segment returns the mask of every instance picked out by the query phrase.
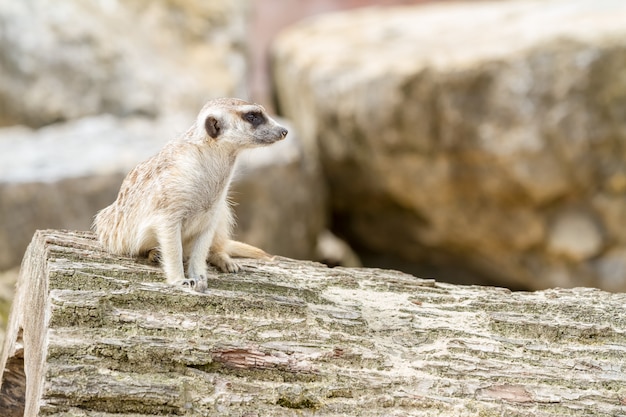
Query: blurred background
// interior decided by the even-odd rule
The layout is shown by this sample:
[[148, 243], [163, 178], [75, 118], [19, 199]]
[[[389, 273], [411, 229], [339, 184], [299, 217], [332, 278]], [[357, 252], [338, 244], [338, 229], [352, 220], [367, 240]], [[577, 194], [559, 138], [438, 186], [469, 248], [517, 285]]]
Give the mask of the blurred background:
[[89, 229], [94, 213], [114, 201], [122, 179], [131, 168], [159, 150], [166, 141], [185, 131], [206, 99], [233, 95], [263, 104], [291, 128], [287, 141], [243, 155], [233, 193], [238, 219], [237, 238], [276, 254], [346, 266], [364, 265], [400, 269], [422, 277], [457, 283], [498, 285], [522, 291], [553, 287], [593, 286], [612, 291], [626, 291], [626, 4], [621, 0], [381, 1], [351, 0], [92, 0], [0, 0], [0, 304], [5, 318], [21, 257], [36, 228]]

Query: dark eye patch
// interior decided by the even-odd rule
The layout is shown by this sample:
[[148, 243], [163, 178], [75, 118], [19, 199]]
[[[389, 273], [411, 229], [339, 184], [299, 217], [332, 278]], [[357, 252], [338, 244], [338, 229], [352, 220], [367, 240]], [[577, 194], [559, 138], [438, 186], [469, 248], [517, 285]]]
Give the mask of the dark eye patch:
[[264, 115], [260, 112], [252, 111], [254, 112], [248, 112], [243, 114], [243, 119], [250, 123], [255, 127], [257, 127], [262, 124], [266, 122]]

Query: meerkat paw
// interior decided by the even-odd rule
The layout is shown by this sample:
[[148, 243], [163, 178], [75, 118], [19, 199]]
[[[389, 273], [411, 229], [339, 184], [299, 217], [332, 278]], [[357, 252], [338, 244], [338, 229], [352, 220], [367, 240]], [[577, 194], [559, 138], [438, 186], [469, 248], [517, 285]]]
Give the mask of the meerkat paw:
[[148, 261], [153, 264], [160, 264], [161, 262], [161, 257], [160, 252], [157, 248], [153, 248], [155, 249], [152, 249], [148, 252], [147, 257]]
[[206, 291], [208, 287], [207, 278], [205, 275], [198, 275], [200, 276], [195, 276], [189, 280], [195, 282], [195, 286], [193, 288], [198, 292], [204, 292]]
[[223, 266], [221, 266], [222, 271], [224, 272], [235, 273], [240, 271], [241, 269], [240, 265], [236, 262], [231, 259], [225, 261]]
[[187, 274], [190, 277], [187, 281], [195, 282], [194, 289], [199, 292], [204, 292], [207, 287], [207, 270], [206, 261], [203, 260], [201, 263], [196, 262], [192, 264], [190, 264], [188, 269]]
[[223, 272], [230, 273], [234, 273], [239, 272], [241, 268], [239, 264], [231, 259], [223, 259], [215, 265]]
[[191, 278], [181, 280], [176, 283], [184, 287], [195, 288], [196, 284], [197, 283], [195, 279]]
[[207, 288], [207, 278], [204, 276], [195, 276], [191, 278], [186, 278], [178, 281], [174, 284], [180, 285], [184, 287], [192, 289], [198, 292], [204, 292]]
[[209, 258], [210, 263], [218, 268], [223, 272], [230, 273], [234, 273], [239, 272], [241, 268], [237, 262], [236, 262], [225, 253], [218, 253], [216, 254], [211, 254]]

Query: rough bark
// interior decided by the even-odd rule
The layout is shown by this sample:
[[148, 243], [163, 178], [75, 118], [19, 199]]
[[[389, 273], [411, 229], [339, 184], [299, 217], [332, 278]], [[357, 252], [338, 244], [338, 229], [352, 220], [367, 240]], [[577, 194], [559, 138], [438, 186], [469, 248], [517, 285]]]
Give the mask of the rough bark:
[[329, 268], [318, 264], [281, 259], [270, 262], [244, 261], [245, 271], [238, 274], [211, 273], [206, 294], [166, 285], [159, 269], [132, 259], [110, 256], [101, 250], [91, 234], [85, 232], [39, 231], [26, 252], [0, 365], [2, 380], [0, 407], [4, 416], [33, 415], [94, 416], [195, 415], [234, 416], [492, 416], [621, 415], [626, 413], [626, 295], [584, 288], [518, 293], [499, 288], [454, 286], [386, 270]]

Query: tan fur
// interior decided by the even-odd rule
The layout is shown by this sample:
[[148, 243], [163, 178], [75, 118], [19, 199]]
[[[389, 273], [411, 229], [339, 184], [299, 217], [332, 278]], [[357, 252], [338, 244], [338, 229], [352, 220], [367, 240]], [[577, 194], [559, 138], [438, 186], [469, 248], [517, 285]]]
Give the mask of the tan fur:
[[94, 228], [103, 247], [114, 254], [130, 256], [148, 256], [154, 259], [157, 252], [169, 283], [181, 283], [193, 286], [206, 281], [206, 259], [225, 272], [237, 272], [240, 266], [230, 257], [269, 258], [263, 250], [230, 239], [234, 221], [227, 197], [236, 157], [242, 149], [268, 145], [285, 137], [288, 131], [270, 118], [261, 106], [236, 99], [219, 99], [208, 102], [200, 112], [193, 126], [181, 137], [171, 141], [158, 154], [137, 166], [126, 177], [115, 202], [98, 213], [94, 222]]

